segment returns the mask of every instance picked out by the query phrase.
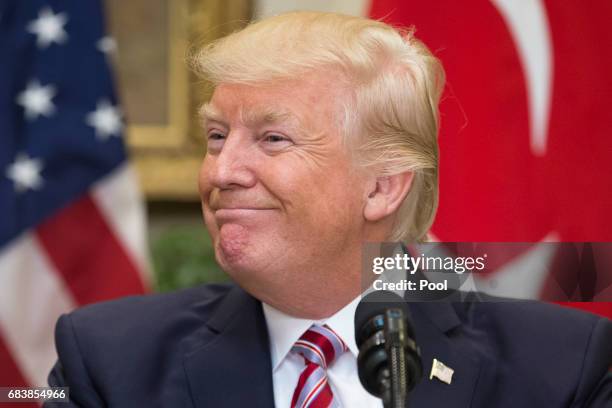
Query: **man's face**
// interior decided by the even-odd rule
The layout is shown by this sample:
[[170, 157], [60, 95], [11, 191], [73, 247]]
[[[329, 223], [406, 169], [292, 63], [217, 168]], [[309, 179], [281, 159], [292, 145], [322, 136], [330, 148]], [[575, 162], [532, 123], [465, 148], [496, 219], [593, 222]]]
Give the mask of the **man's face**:
[[[223, 269], [248, 291], [272, 305], [289, 301], [299, 304], [304, 296], [315, 297], [325, 285], [336, 285], [349, 279], [358, 281], [359, 253], [363, 229], [364, 175], [353, 166], [348, 149], [343, 145], [339, 127], [340, 109], [336, 99], [342, 97], [339, 88], [330, 80], [307, 77], [298, 81], [289, 81], [263, 86], [222, 84], [217, 87], [210, 103], [203, 110], [208, 147], [199, 178], [199, 184], [205, 221], [214, 243], [217, 260]], [[346, 276], [343, 270], [348, 267], [357, 269], [357, 275]]]

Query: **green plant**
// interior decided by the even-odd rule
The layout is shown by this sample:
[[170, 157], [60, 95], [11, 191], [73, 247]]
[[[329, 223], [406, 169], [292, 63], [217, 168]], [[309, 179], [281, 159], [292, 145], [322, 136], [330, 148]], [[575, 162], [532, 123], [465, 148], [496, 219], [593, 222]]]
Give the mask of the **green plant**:
[[182, 226], [169, 228], [160, 234], [151, 244], [152, 257], [158, 291], [169, 291], [194, 286], [202, 283], [221, 282], [230, 280], [216, 263], [214, 257], [214, 251], [208, 234], [200, 227], [190, 227]]

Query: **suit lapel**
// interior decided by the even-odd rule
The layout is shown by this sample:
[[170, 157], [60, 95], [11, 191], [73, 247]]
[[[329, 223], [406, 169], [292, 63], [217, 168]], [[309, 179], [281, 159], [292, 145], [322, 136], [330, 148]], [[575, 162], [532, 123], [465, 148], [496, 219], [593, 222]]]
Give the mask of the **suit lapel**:
[[[466, 325], [461, 322], [452, 304], [448, 302], [423, 302], [410, 304], [414, 322], [417, 341], [421, 349], [424, 373], [423, 379], [411, 393], [410, 406], [423, 406], [453, 408], [469, 408], [471, 404], [481, 369], [482, 360], [480, 356], [473, 337]], [[455, 371], [450, 385], [435, 378], [429, 379], [434, 358]]]
[[[267, 328], [261, 307], [261, 303], [237, 287], [233, 287], [221, 302], [204, 327], [186, 340], [184, 346], [185, 352], [183, 362], [190, 389], [196, 408], [249, 406], [255, 403], [263, 407], [274, 407], [271, 361]], [[424, 378], [411, 393], [409, 406], [442, 406], [448, 408], [469, 408], [473, 400], [477, 382], [480, 376], [483, 359], [476, 346], [486, 340], [478, 338], [479, 334], [470, 330], [468, 325], [462, 322], [452, 304], [448, 302], [420, 302], [410, 304], [418, 343], [421, 349], [424, 372]], [[451, 384], [447, 384], [435, 378], [429, 379], [434, 357], [454, 370]]]
[[267, 328], [260, 303], [238, 287], [233, 287], [226, 296], [203, 328], [185, 341], [184, 367], [196, 408], [250, 406], [255, 403], [261, 407], [274, 407], [271, 363]]

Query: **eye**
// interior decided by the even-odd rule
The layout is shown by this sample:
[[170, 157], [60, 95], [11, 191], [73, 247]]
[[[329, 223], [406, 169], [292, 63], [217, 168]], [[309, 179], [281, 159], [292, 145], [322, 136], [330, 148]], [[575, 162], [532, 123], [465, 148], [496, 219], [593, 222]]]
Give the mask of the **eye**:
[[222, 149], [226, 136], [222, 133], [216, 130], [212, 130], [208, 132], [207, 139], [207, 150], [212, 153], [218, 152]]
[[208, 134], [208, 139], [211, 140], [221, 140], [225, 139], [225, 136], [223, 134], [216, 132], [213, 131]]
[[276, 143], [286, 141], [290, 141], [289, 139], [281, 135], [275, 134], [268, 134], [270, 135], [266, 135], [263, 140], [266, 142], [272, 143]]
[[266, 133], [261, 137], [260, 141], [262, 148], [270, 153], [281, 152], [290, 147], [294, 144], [292, 140], [288, 137], [278, 133]]

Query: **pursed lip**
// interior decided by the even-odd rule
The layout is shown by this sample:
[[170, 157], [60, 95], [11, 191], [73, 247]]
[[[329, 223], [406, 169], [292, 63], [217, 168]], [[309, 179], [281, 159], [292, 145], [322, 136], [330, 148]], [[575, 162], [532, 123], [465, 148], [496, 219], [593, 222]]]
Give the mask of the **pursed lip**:
[[264, 208], [242, 207], [223, 207], [212, 211], [217, 219], [224, 219], [242, 217], [253, 216], [261, 214], [265, 212], [274, 211], [276, 208]]

